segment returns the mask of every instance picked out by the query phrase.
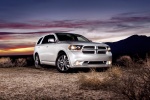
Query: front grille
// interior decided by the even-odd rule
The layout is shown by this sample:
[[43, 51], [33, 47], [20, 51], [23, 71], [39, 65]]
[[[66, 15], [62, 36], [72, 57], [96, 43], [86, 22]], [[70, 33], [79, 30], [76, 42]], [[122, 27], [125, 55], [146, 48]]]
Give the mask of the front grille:
[[83, 53], [86, 54], [106, 54], [106, 47], [100, 46], [84, 46], [82, 50]]
[[92, 51], [83, 51], [84, 54], [94, 54], [96, 52]]
[[95, 49], [95, 46], [84, 46], [84, 49]]
[[91, 64], [106, 64], [106, 61], [84, 61], [83, 63], [84, 65]]
[[104, 47], [98, 46], [98, 49], [104, 49], [105, 51], [106, 47]]
[[97, 54], [106, 54], [106, 51], [98, 51]]

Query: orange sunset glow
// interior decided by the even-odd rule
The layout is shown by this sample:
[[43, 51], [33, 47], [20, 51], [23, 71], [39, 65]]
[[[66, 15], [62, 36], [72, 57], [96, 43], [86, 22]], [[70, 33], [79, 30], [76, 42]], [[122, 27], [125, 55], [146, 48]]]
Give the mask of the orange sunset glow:
[[34, 47], [28, 47], [24, 48], [18, 48], [10, 49], [0, 50], [0, 55], [10, 55], [23, 54], [32, 54], [33, 53]]

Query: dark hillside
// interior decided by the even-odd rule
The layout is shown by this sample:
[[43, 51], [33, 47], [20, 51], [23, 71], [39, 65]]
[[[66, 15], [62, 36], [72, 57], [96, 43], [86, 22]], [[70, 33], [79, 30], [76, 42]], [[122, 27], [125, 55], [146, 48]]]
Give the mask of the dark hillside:
[[132, 35], [134, 36], [131, 36], [123, 40], [122, 40], [115, 42], [109, 43], [105, 43], [107, 44], [111, 47], [113, 55], [113, 61], [115, 61], [119, 56], [126, 55], [130, 55], [132, 57], [137, 58], [141, 58], [145, 59], [146, 55], [150, 52], [150, 37], [144, 36], [140, 35], [142, 36], [136, 35]]

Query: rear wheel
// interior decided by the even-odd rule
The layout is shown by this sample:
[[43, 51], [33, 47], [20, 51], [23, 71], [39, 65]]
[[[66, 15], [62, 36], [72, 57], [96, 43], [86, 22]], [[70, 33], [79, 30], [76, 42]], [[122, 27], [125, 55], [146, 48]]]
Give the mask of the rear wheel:
[[57, 59], [56, 64], [57, 70], [60, 72], [68, 72], [69, 71], [70, 63], [69, 65], [69, 60], [66, 54], [62, 53], [64, 54], [60, 54]]
[[35, 68], [41, 68], [40, 59], [38, 54], [36, 54], [35, 57]]

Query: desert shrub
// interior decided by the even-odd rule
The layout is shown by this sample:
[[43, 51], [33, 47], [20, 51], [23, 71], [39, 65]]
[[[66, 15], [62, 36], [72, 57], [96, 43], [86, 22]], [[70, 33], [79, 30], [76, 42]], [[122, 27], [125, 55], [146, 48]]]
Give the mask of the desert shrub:
[[145, 59], [139, 58], [135, 58], [131, 59], [131, 57], [126, 55], [127, 56], [122, 56], [118, 59], [116, 61], [116, 65], [117, 65], [121, 67], [128, 68], [134, 68], [132, 69], [136, 68], [140, 68], [144, 66], [150, 66], [150, 58]]
[[118, 73], [117, 71], [113, 71], [114, 69], [108, 74], [109, 80], [107, 80], [111, 84], [107, 84], [108, 90], [111, 91], [112, 91], [127, 99], [132, 100], [149, 100], [150, 98], [150, 68], [146, 67], [142, 67], [139, 69], [134, 68], [127, 70], [129, 69], [123, 70], [122, 69], [122, 73]]
[[15, 65], [16, 64], [12, 63], [10, 58], [8, 57], [6, 58], [0, 58], [0, 67], [14, 67]]
[[117, 58], [117, 63], [119, 66], [130, 67], [133, 65], [133, 61], [132, 61], [131, 57], [126, 55], [127, 56], [121, 56], [118, 60]]
[[144, 67], [138, 68], [140, 69], [134, 68], [124, 69], [120, 67], [113, 67], [108, 70], [109, 71], [103, 72], [103, 78], [100, 78], [100, 74], [99, 76], [96, 72], [88, 73], [88, 75], [84, 74], [80, 74], [79, 77], [79, 81], [78, 81], [80, 89], [89, 89], [111, 91], [114, 93], [118, 94], [119, 97], [123, 99], [134, 100], [150, 100], [150, 68], [148, 67]]
[[131, 73], [126, 73], [126, 75], [122, 75], [121, 77], [111, 77], [110, 80], [112, 82], [109, 86], [108, 84], [109, 90], [121, 95], [122, 97], [123, 95], [126, 99], [133, 100], [149, 100], [150, 98], [150, 76], [149, 72], [150, 74], [150, 69], [148, 68], [142, 68], [138, 70], [133, 70], [129, 72]]
[[107, 73], [109, 78], [113, 78], [117, 77], [117, 78], [121, 77], [123, 72], [121, 68], [122, 67], [113, 66], [112, 68], [108, 69], [106, 73]]
[[150, 67], [150, 58], [147, 58], [146, 61], [146, 66]]
[[[104, 73], [106, 72], [102, 73], [105, 74], [105, 77], [102, 78], [101, 75], [103, 74], [100, 74], [97, 72], [93, 70], [94, 71], [92, 71], [88, 73], [79, 73], [78, 78], [78, 82], [80, 90], [81, 89], [85, 89], [98, 90], [103, 88], [104, 89], [108, 88], [107, 85], [108, 84], [110, 84], [109, 78], [108, 75], [109, 77], [108, 73]], [[119, 75], [119, 72], [116, 72], [116, 75]], [[109, 71], [110, 73], [110, 70]]]
[[[33, 60], [31, 59], [32, 60], [25, 58], [20, 58], [12, 59], [8, 57], [3, 57], [5, 58], [0, 58], [0, 67], [6, 68], [13, 67], [23, 67], [28, 66], [28, 63], [30, 66], [30, 62]], [[27, 61], [28, 61], [28, 62], [27, 63]], [[31, 64], [32, 64], [33, 63], [31, 63]]]
[[24, 67], [28, 64], [27, 63], [25, 58], [18, 58], [17, 60], [16, 58], [15, 65], [17, 67]]
[[33, 57], [27, 57], [26, 60], [27, 66], [33, 66], [34, 65], [34, 61]]

